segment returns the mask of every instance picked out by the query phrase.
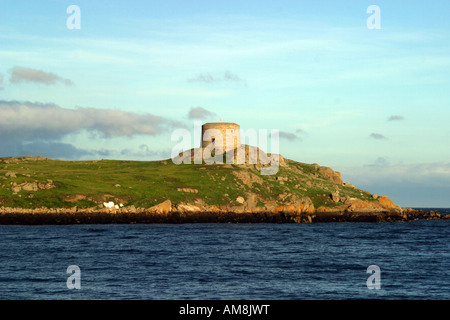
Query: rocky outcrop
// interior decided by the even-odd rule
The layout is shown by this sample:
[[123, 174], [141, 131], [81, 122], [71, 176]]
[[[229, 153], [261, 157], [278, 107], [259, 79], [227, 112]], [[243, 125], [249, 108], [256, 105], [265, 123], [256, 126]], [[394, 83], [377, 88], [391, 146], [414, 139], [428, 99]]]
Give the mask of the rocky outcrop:
[[263, 184], [263, 179], [258, 175], [256, 173], [245, 170], [238, 170], [240, 169], [232, 171], [232, 174], [238, 179], [240, 183], [248, 187], [252, 187], [254, 183]]
[[38, 161], [49, 160], [49, 159], [44, 157], [38, 156], [26, 156], [22, 157], [5, 157], [0, 160], [7, 164], [10, 163], [17, 163], [25, 161]]
[[33, 191], [46, 190], [51, 189], [56, 187], [56, 186], [51, 179], [46, 182], [26, 182], [19, 184], [18, 184], [14, 182], [11, 183], [11, 189], [13, 193], [17, 193], [23, 190], [26, 191]]
[[[272, 161], [278, 165], [283, 167], [287, 165], [283, 155], [266, 153], [257, 147], [243, 144], [237, 148], [229, 151], [223, 157], [223, 162], [227, 164], [237, 164], [244, 167], [255, 165], [256, 169], [259, 170], [263, 167], [270, 166], [270, 161]], [[205, 148], [192, 148], [181, 153], [176, 157], [173, 160], [178, 163], [184, 162], [185, 163], [193, 163], [199, 159], [202, 161], [213, 161], [214, 156], [206, 159], [204, 158]], [[242, 155], [242, 158], [238, 159], [237, 154]], [[228, 153], [229, 158], [225, 157]]]
[[402, 208], [396, 205], [386, 196], [378, 196], [373, 200], [364, 200], [356, 198], [347, 197], [341, 198], [338, 193], [334, 193], [330, 195], [334, 202], [341, 202], [343, 203], [334, 207], [322, 207], [317, 208], [317, 211], [322, 212], [401, 212]]
[[167, 200], [163, 202], [148, 209], [148, 212], [160, 214], [167, 214], [171, 212], [172, 210], [172, 204], [170, 200]]
[[328, 167], [320, 166], [319, 166], [318, 170], [317, 170], [319, 174], [328, 179], [332, 181], [341, 185], [343, 184], [343, 182], [341, 178], [341, 174], [338, 172], [336, 172], [332, 169]]

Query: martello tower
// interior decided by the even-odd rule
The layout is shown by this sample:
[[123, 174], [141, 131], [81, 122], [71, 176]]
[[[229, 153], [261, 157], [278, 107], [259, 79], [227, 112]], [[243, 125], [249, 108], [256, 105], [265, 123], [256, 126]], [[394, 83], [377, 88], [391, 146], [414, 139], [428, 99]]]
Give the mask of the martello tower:
[[212, 123], [206, 123], [202, 125], [202, 139], [201, 143], [202, 149], [213, 143], [213, 147], [218, 147], [222, 146], [224, 153], [231, 150], [241, 147], [240, 132], [240, 126], [234, 123], [218, 122]]

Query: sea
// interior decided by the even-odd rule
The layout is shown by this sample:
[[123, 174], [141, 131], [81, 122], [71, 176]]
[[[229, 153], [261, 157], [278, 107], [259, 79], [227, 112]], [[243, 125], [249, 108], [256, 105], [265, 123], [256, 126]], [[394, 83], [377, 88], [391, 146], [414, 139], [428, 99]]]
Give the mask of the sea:
[[[245, 300], [345, 300], [350, 299], [435, 300], [450, 299], [450, 220], [417, 220], [408, 222], [384, 222], [374, 223], [352, 222], [300, 224], [275, 224], [265, 223], [243, 224], [133, 224], [87, 225], [0, 225], [0, 300]], [[436, 209], [445, 214], [450, 214], [450, 209]]]

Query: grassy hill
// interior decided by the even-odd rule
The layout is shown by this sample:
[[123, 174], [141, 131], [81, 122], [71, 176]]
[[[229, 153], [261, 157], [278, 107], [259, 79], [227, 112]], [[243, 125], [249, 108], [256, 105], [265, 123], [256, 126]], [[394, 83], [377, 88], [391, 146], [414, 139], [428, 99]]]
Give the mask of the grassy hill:
[[245, 201], [251, 199], [253, 208], [263, 207], [269, 203], [276, 205], [286, 205], [300, 199], [310, 199], [315, 208], [340, 208], [353, 202], [376, 203], [376, 196], [342, 181], [339, 174], [328, 168], [313, 164], [307, 164], [284, 159], [276, 175], [261, 175], [257, 165], [214, 165], [174, 164], [171, 159], [159, 161], [126, 161], [112, 160], [78, 161], [64, 161], [35, 157], [24, 157], [20, 158], [0, 158], [0, 206], [22, 208], [67, 208], [77, 206], [78, 208], [101, 207], [104, 202], [111, 201], [129, 206], [148, 208], [169, 199], [173, 204], [192, 203], [229, 207], [246, 205]]

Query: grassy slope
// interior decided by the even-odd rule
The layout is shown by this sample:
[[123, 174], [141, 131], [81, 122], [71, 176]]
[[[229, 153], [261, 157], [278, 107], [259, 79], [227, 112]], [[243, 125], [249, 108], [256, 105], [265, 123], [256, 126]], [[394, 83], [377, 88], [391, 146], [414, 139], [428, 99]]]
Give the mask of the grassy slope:
[[[91, 207], [110, 200], [128, 205], [148, 208], [169, 198], [173, 203], [188, 202], [192, 203], [195, 199], [202, 198], [207, 204], [222, 205], [237, 204], [234, 200], [239, 196], [249, 192], [257, 194], [259, 198], [264, 200], [277, 199], [280, 194], [293, 194], [310, 197], [316, 207], [323, 206], [331, 207], [335, 205], [329, 197], [330, 193], [339, 190], [340, 194], [366, 200], [372, 200], [370, 193], [337, 184], [317, 173], [313, 165], [287, 160], [287, 166], [281, 168], [276, 176], [261, 176], [254, 166], [240, 167], [232, 165], [174, 165], [170, 159], [166, 161], [152, 161], [148, 162], [107, 160], [95, 161], [69, 161], [49, 160], [33, 161], [25, 160], [15, 163], [6, 163], [0, 158], [0, 206], [29, 208], [40, 207]], [[20, 184], [26, 182], [45, 182], [50, 179], [56, 185], [54, 189], [34, 191], [21, 191], [15, 195], [11, 190], [11, 183]], [[245, 170], [254, 174], [261, 183], [245, 184], [232, 173], [239, 170]], [[197, 188], [198, 193], [177, 192], [177, 188]], [[72, 195], [85, 195], [85, 199], [68, 201]], [[281, 183], [274, 178], [277, 176], [288, 177], [288, 181]], [[9, 171], [17, 173], [15, 179], [4, 175]]]

